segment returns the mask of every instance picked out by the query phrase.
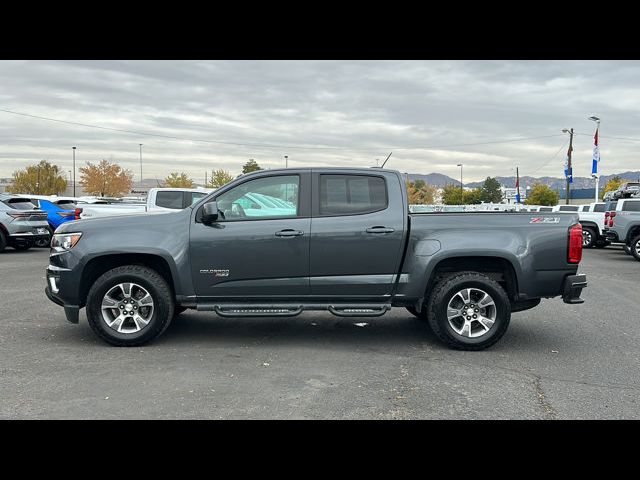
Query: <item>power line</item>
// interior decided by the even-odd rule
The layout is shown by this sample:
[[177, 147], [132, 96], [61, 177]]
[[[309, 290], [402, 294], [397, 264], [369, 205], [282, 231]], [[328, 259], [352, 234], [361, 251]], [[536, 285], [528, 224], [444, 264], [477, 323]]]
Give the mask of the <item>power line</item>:
[[558, 151], [547, 161], [531, 173], [529, 176], [532, 176], [543, 168], [547, 166], [550, 162], [554, 160], [557, 155], [562, 151], [569, 141], [567, 138]]
[[341, 147], [323, 146], [282, 145], [272, 144], [265, 144], [219, 141], [198, 139], [174, 136], [107, 127], [97, 125], [74, 122], [13, 111], [5, 109], [0, 109], [1, 112], [43, 120], [84, 127], [145, 136], [150, 136], [175, 140], [227, 145], [268, 148], [289, 149], [318, 150], [340, 150], [345, 151], [368, 150], [415, 150], [419, 149], [424, 150], [452, 148], [457, 147], [476, 146], [509, 143], [562, 136], [562, 134], [547, 135], [532, 137], [523, 137], [514, 139], [482, 142], [458, 144], [404, 147], [379, 147], [345, 148]]

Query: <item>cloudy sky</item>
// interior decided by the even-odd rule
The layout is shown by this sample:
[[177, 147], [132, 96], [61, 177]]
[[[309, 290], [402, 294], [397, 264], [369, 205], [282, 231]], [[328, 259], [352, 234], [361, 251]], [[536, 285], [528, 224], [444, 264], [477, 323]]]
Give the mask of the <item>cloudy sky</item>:
[[184, 171], [201, 183], [206, 169], [225, 168], [236, 174], [250, 157], [268, 169], [284, 166], [284, 154], [289, 156], [289, 166], [373, 166], [393, 151], [388, 167], [411, 173], [442, 173], [457, 178], [460, 170], [455, 164], [464, 163], [464, 182], [492, 176], [514, 174], [516, 164], [522, 175], [562, 177], [568, 137], [561, 129], [574, 127], [574, 176], [590, 175], [594, 124], [586, 118], [595, 113], [601, 118], [601, 172], [607, 174], [640, 168], [640, 61], [0, 61], [0, 110], [99, 127], [80, 126], [0, 111], [0, 177], [10, 177], [13, 171], [46, 158], [68, 171], [72, 164], [72, 146], [77, 146], [76, 166], [106, 158], [134, 171], [136, 181], [140, 178], [139, 143], [143, 144], [143, 178], [164, 178], [172, 171]]

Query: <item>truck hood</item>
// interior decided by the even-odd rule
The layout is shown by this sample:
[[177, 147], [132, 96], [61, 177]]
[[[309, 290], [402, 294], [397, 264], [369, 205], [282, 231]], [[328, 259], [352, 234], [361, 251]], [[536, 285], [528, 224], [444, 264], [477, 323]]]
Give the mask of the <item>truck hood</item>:
[[142, 233], [148, 229], [152, 229], [166, 225], [174, 224], [181, 217], [189, 218], [192, 210], [189, 206], [187, 208], [173, 212], [135, 214], [99, 217], [71, 221], [63, 224], [56, 229], [55, 233], [86, 232], [99, 233], [106, 236], [112, 235], [116, 237], [124, 231], [130, 231], [134, 230]]

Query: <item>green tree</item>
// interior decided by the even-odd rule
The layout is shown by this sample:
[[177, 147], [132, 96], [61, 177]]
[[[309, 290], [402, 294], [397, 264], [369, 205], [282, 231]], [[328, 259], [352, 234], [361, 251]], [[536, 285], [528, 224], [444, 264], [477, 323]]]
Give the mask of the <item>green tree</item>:
[[470, 190], [465, 190], [463, 193], [463, 204], [478, 204], [482, 203], [483, 199], [483, 192], [481, 188], [477, 188]]
[[249, 161], [244, 165], [243, 166], [242, 170], [242, 174], [244, 174], [260, 170], [262, 170], [262, 169], [254, 159], [249, 159]]
[[193, 180], [184, 172], [172, 172], [169, 176], [165, 178], [164, 183], [165, 187], [180, 188], [193, 188], [194, 184]]
[[481, 201], [488, 203], [497, 203], [501, 202], [503, 196], [501, 189], [501, 185], [496, 179], [491, 177], [487, 177], [483, 184], [481, 188]]
[[463, 197], [461, 194], [461, 190], [459, 186], [454, 184], [448, 184], [443, 188], [442, 199], [443, 203], [449, 205], [459, 205], [463, 204]]
[[12, 193], [36, 194], [45, 195], [57, 195], [64, 192], [67, 186], [67, 182], [62, 169], [56, 165], [51, 164], [45, 160], [41, 160], [38, 164], [26, 167], [24, 170], [17, 170], [13, 172], [13, 185], [11, 189]]
[[414, 182], [407, 182], [406, 184], [409, 201], [409, 204], [416, 205], [435, 204], [435, 195], [436, 191], [435, 187], [427, 184], [422, 180], [417, 180]]
[[602, 199], [607, 192], [616, 190], [621, 186], [624, 181], [621, 177], [616, 175], [616, 176], [610, 179], [606, 184], [602, 190], [600, 194], [600, 199]]
[[218, 188], [223, 186], [230, 182], [234, 179], [233, 175], [229, 172], [222, 169], [212, 170], [211, 180], [208, 182], [207, 186], [211, 188]]
[[461, 196], [461, 190], [459, 185], [449, 184], [443, 188], [442, 200], [444, 204], [451, 205], [455, 205], [478, 204], [482, 202], [482, 192], [480, 188], [469, 190], [463, 190]]
[[559, 193], [555, 191], [548, 186], [543, 184], [535, 184], [533, 186], [528, 194], [525, 204], [529, 205], [533, 205], [550, 206], [557, 205], [560, 197]]

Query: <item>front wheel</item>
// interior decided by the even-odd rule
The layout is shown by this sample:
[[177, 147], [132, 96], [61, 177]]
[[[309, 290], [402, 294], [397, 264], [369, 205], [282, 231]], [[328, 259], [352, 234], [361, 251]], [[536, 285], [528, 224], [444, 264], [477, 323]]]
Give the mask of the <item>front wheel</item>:
[[137, 265], [128, 265], [115, 268], [100, 276], [91, 287], [87, 299], [87, 315], [90, 326], [97, 335], [108, 343], [118, 346], [137, 346], [147, 343], [162, 334], [170, 324], [174, 314], [174, 301], [172, 291], [164, 278], [152, 269]]
[[497, 342], [505, 333], [510, 321], [511, 312], [509, 298], [500, 284], [483, 274], [476, 272], [461, 272], [438, 283], [432, 291], [427, 304], [427, 314], [431, 328], [440, 339], [452, 348], [463, 350], [481, 350], [487, 348]]

